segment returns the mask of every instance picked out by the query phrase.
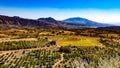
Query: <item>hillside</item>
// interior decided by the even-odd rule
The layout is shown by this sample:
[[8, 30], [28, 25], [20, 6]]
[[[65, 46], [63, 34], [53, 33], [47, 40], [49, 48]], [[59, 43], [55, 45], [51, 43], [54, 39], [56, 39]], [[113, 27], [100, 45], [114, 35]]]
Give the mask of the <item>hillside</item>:
[[114, 32], [120, 34], [120, 26], [111, 26], [109, 27], [100, 27], [96, 29], [101, 30], [107, 30], [111, 32]]

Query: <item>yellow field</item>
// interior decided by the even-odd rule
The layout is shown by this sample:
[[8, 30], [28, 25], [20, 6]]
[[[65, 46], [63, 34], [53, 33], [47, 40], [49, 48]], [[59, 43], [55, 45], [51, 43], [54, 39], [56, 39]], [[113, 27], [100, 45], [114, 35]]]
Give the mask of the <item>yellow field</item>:
[[100, 45], [97, 41], [93, 40], [91, 40], [85, 39], [87, 40], [83, 40], [73, 41], [75, 40], [71, 41], [67, 41], [57, 42], [58, 45], [63, 46], [99, 46]]
[[57, 45], [64, 46], [101, 46], [101, 45], [98, 40], [97, 38], [94, 38], [82, 36], [74, 36], [76, 35], [72, 36], [69, 35], [65, 36], [50, 36], [48, 37], [47, 35], [48, 39], [53, 40], [55, 40], [57, 43]]
[[84, 40], [71, 40], [73, 41], [66, 40], [59, 42], [61, 41], [57, 42], [58, 45], [65, 46], [100, 46], [100, 43], [99, 42], [95, 40], [86, 39]]

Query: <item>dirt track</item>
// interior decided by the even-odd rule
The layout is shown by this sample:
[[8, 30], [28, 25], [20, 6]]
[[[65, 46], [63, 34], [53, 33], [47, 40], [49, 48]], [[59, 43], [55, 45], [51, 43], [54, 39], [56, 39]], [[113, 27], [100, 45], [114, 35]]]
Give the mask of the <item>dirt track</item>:
[[64, 57], [63, 58], [64, 53], [61, 54], [61, 58], [62, 59], [58, 60], [59, 61], [55, 63], [52, 67], [53, 68], [58, 68], [56, 67], [59, 63], [60, 64], [61, 61], [63, 61]]
[[16, 39], [4, 38], [0, 38], [0, 42], [4, 42], [15, 41], [37, 41], [37, 39], [35, 38], [26, 38], [20, 39]]

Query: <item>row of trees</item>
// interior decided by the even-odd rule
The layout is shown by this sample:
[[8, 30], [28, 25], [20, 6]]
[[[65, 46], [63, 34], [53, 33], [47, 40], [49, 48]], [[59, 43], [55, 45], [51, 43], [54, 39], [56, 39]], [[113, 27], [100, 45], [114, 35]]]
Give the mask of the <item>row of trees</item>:
[[22, 49], [35, 48], [47, 46], [54, 45], [56, 45], [56, 41], [48, 41], [48, 39], [44, 38], [46, 39], [40, 39], [37, 41], [14, 41], [10, 42], [12, 41], [8, 42], [0, 42], [0, 51], [7, 50], [13, 50]]
[[56, 61], [61, 58], [60, 55], [60, 53], [56, 51], [52, 50], [47, 50], [42, 49], [38, 50], [34, 50], [28, 53], [23, 53], [24, 56], [22, 57], [16, 57], [16, 54], [15, 53], [11, 53], [4, 55], [1, 56], [0, 54], [0, 61], [1, 59], [0, 63], [0, 67], [3, 68], [22, 68], [20, 67], [29, 68], [40, 68], [38, 67], [43, 68], [52, 68], [52, 65], [55, 64]]

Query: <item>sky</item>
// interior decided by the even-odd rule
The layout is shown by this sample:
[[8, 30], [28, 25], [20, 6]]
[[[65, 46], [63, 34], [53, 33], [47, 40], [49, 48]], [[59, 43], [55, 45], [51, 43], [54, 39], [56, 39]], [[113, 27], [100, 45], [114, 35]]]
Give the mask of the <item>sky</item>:
[[0, 0], [0, 15], [15, 16], [19, 16], [24, 18], [28, 18], [35, 19], [43, 17], [52, 17], [58, 20], [63, 20], [67, 18], [74, 17], [79, 17], [86, 18], [90, 20], [103, 23], [107, 23], [120, 25], [120, 0]]

